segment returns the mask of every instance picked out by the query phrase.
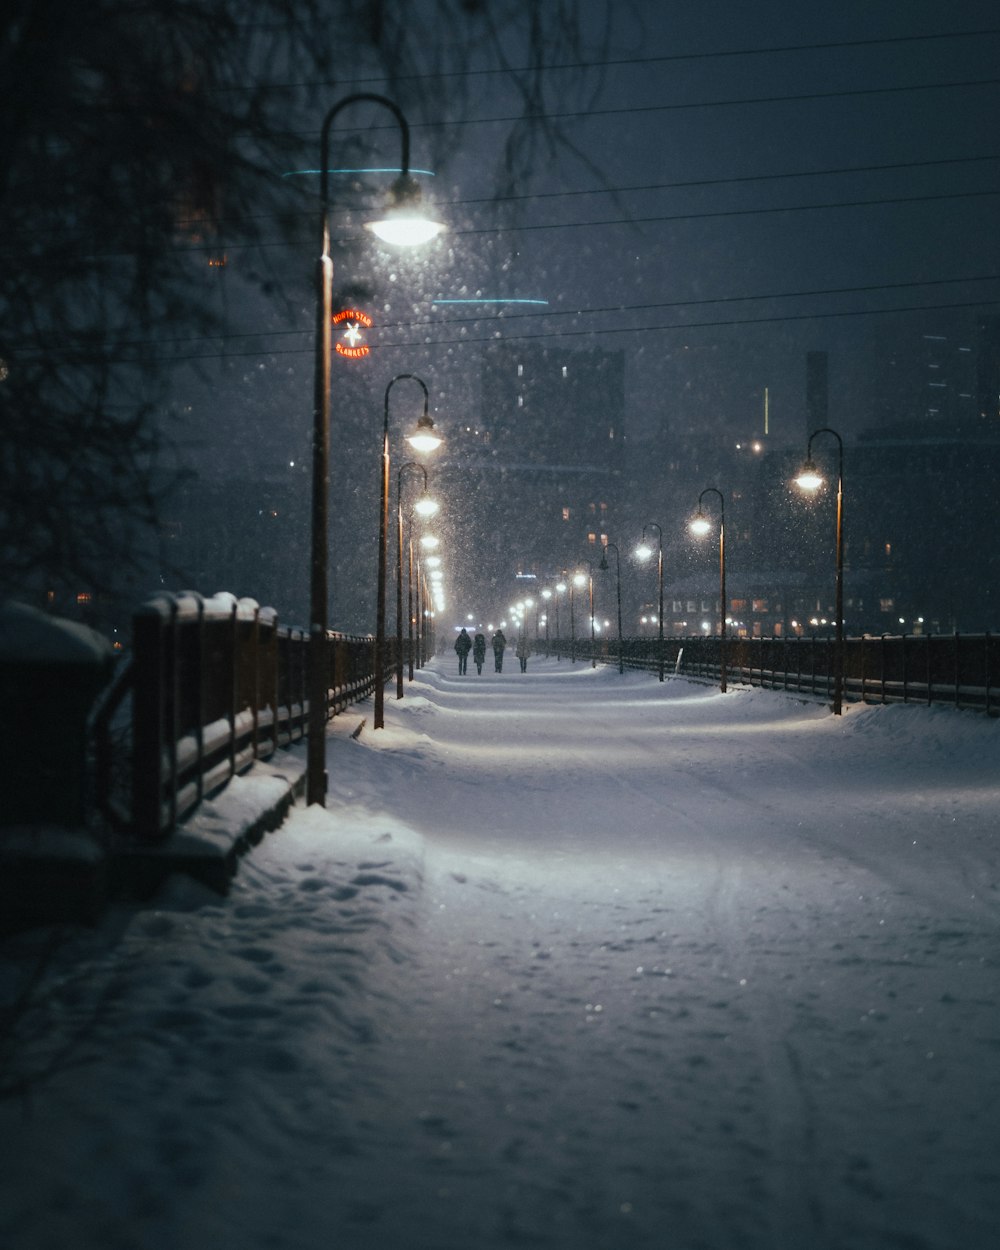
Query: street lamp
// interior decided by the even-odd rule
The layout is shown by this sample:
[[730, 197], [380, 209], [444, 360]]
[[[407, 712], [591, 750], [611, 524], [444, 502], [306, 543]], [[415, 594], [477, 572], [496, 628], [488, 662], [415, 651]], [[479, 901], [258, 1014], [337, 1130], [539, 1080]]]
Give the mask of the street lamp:
[[429, 392], [423, 380], [413, 374], [398, 374], [386, 386], [384, 407], [381, 495], [380, 503], [376, 638], [374, 672], [374, 702], [373, 729], [384, 728], [384, 657], [385, 639], [387, 542], [390, 464], [389, 431], [390, 392], [395, 384], [403, 380], [414, 380], [423, 390], [424, 402], [423, 413], [414, 432], [406, 440], [415, 450], [423, 452], [433, 450], [443, 440], [434, 433], [433, 422], [429, 415]]
[[561, 632], [559, 614], [559, 596], [567, 593], [567, 585], [565, 581], [559, 581], [555, 587], [556, 599], [555, 597], [556, 617], [556, 640], [557, 662], [561, 662]]
[[[594, 607], [594, 581], [593, 577], [594, 569], [593, 561], [587, 560], [581, 561], [587, 564], [590, 571], [586, 579], [589, 589], [590, 632], [592, 668], [596, 668], [595, 622]], [[584, 578], [582, 572], [579, 577]]]
[[569, 591], [571, 640], [570, 657], [571, 663], [575, 663], [575, 645], [576, 641], [575, 628], [574, 597], [574, 589], [586, 585], [586, 576], [581, 572], [576, 572], [570, 580]]
[[614, 550], [616, 555], [617, 619], [618, 639], [619, 672], [622, 676], [624, 672], [622, 618], [621, 595], [620, 555], [617, 544], [609, 543], [605, 544], [599, 568], [606, 572], [609, 568], [607, 557], [608, 550]]
[[827, 426], [815, 431], [809, 436], [806, 461], [796, 481], [799, 487], [808, 492], [816, 492], [825, 480], [812, 459], [812, 440], [821, 434], [829, 434], [838, 441], [838, 473], [836, 519], [836, 606], [833, 713], [839, 716], [842, 712], [844, 665], [843, 573], [843, 441], [839, 433]]
[[702, 511], [702, 501], [707, 494], [714, 494], [718, 496], [720, 509], [719, 544], [720, 590], [720, 690], [724, 694], [727, 690], [727, 662], [726, 579], [725, 533], [725, 520], [724, 497], [717, 488], [707, 488], [699, 494], [697, 515], [690, 523], [690, 530], [701, 537], [705, 535], [711, 530], [711, 524]]
[[641, 545], [636, 549], [636, 556], [641, 560], [648, 560], [652, 554], [652, 549], [646, 542], [646, 531], [650, 528], [656, 528], [658, 535], [658, 647], [659, 651], [658, 674], [660, 683], [664, 681], [664, 647], [663, 624], [663, 562], [662, 529], [657, 523], [650, 522], [643, 526]]
[[553, 596], [553, 592], [550, 588], [546, 588], [541, 591], [541, 596], [545, 603], [546, 610], [544, 615], [545, 631], [545, 654], [547, 659], [549, 656], [549, 645], [550, 633], [548, 607], [549, 602]]
[[408, 655], [409, 681], [413, 681], [413, 566], [412, 511], [426, 517], [434, 514], [438, 508], [438, 503], [427, 495], [428, 477], [426, 468], [417, 461], [406, 461], [397, 470], [397, 524], [398, 530], [396, 572], [397, 606], [396, 667], [397, 699], [403, 699], [402, 601], [402, 562], [404, 543], [404, 532], [401, 487], [403, 473], [408, 469], [418, 469], [423, 475], [423, 493], [410, 510], [408, 553]]
[[[399, 126], [402, 152], [401, 173], [392, 191], [392, 214], [416, 223], [419, 190], [409, 173], [409, 127], [399, 107], [383, 96], [369, 93], [355, 93], [343, 98], [326, 113], [321, 132], [320, 195], [321, 222], [320, 253], [316, 268], [316, 292], [312, 462], [311, 543], [310, 566], [310, 636], [308, 658], [308, 728], [306, 794], [308, 804], [324, 805], [327, 787], [325, 748], [328, 682], [326, 670], [326, 639], [328, 624], [328, 542], [331, 348], [333, 263], [330, 253], [329, 138], [334, 118], [347, 105], [367, 101], [389, 109]], [[419, 232], [430, 238], [442, 228], [438, 225], [430, 233], [417, 231], [415, 224], [409, 237], [394, 240], [407, 246], [420, 241]]]

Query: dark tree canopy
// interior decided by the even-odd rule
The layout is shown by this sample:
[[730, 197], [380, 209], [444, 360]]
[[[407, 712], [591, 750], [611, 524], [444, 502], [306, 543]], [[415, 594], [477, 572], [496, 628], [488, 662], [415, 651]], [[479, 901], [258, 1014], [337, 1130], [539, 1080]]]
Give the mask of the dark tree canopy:
[[[538, 122], [546, 110], [537, 72], [541, 56], [580, 54], [576, 0], [515, 0], [495, 5], [476, 0], [256, 0], [146, 0], [12, 0], [0, 42], [0, 415], [4, 432], [0, 481], [0, 591], [40, 602], [77, 591], [120, 588], [157, 516], [158, 491], [171, 476], [170, 444], [157, 417], [171, 381], [172, 351], [180, 355], [185, 339], [221, 331], [218, 315], [201, 296], [207, 265], [222, 264], [228, 247], [294, 231], [300, 202], [274, 174], [315, 145], [316, 102], [334, 100], [361, 65], [380, 77], [385, 90], [411, 94], [409, 106], [419, 115], [433, 95], [461, 110], [468, 87], [450, 74], [470, 52], [491, 57], [517, 87], [525, 122], [513, 127], [506, 155], [508, 167], [532, 159], [534, 146], [553, 139]], [[278, 290], [263, 258], [251, 275], [261, 287]], [[533, 49], [527, 61], [511, 62], [510, 46]]]

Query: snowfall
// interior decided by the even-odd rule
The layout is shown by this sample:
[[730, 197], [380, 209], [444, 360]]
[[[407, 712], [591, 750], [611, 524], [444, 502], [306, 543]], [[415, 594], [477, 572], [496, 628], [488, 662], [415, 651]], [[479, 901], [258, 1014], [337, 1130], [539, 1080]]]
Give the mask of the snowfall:
[[95, 927], [36, 928], [0, 942], [0, 987], [7, 1026], [0, 1042], [0, 1245], [5, 1250], [489, 1250], [503, 1246], [582, 1250], [985, 1250], [1000, 1245], [1000, 721], [948, 708], [829, 706], [776, 691], [729, 689], [553, 659], [460, 677], [453, 656], [420, 669], [400, 702], [388, 687], [385, 728], [374, 732], [364, 703], [335, 719], [328, 741], [328, 806], [299, 807], [243, 859], [227, 897], [175, 875], [147, 905], [116, 903]]

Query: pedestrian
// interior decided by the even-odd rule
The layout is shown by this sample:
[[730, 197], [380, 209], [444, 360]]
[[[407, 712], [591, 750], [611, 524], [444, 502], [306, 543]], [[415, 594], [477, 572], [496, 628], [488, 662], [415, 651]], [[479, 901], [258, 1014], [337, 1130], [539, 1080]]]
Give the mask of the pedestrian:
[[486, 641], [484, 636], [481, 632], [477, 632], [473, 641], [473, 658], [477, 669], [477, 673], [481, 675], [483, 665], [486, 651]]
[[520, 671], [523, 673], [527, 671], [527, 663], [530, 652], [530, 646], [526, 632], [522, 631], [518, 636], [515, 651], [520, 663]]
[[458, 656], [459, 666], [459, 675], [464, 675], [467, 670], [467, 664], [469, 652], [472, 648], [472, 641], [469, 637], [466, 628], [463, 627], [454, 644], [455, 650]]
[[492, 639], [492, 645], [495, 661], [495, 672], [501, 672], [503, 663], [503, 655], [506, 644], [506, 640], [501, 630], [497, 629]]

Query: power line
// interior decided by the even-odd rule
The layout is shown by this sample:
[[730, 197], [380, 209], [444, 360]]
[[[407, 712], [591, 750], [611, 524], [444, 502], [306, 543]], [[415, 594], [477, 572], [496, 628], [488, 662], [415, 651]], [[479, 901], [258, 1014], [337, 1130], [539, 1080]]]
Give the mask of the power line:
[[[831, 201], [814, 204], [781, 205], [768, 207], [705, 211], [638, 217], [624, 217], [586, 221], [504, 225], [450, 230], [450, 237], [576, 229], [589, 227], [600, 228], [623, 225], [634, 226], [673, 222], [853, 208], [861, 208], [989, 197], [1000, 194], [1000, 189], [963, 192], [938, 193], [913, 196], [879, 197], [862, 200]], [[171, 249], [179, 253], [213, 253], [254, 249], [271, 249], [290, 245], [288, 239], [245, 243], [181, 246]], [[110, 258], [129, 255], [129, 253], [100, 253], [102, 257]]]
[[[865, 88], [845, 90], [711, 100], [618, 108], [577, 110], [564, 112], [547, 112], [532, 120], [565, 121], [583, 118], [588, 120], [605, 117], [617, 117], [699, 109], [719, 108], [857, 98], [865, 96], [886, 96], [922, 91], [953, 90], [1000, 85], [1000, 78], [979, 79]], [[496, 124], [512, 124], [526, 120], [520, 115], [506, 115], [484, 118], [453, 119], [446, 122], [415, 122], [410, 124], [410, 131], [422, 128], [461, 127]], [[385, 124], [368, 127], [370, 131], [391, 130], [391, 126]], [[320, 133], [311, 131], [301, 134], [300, 138], [314, 138]]]
[[856, 173], [867, 173], [938, 167], [958, 164], [990, 162], [1000, 160], [1000, 153], [995, 154], [916, 161], [835, 167], [824, 169], [789, 171], [767, 174], [754, 174], [723, 178], [680, 180], [664, 183], [627, 185], [619, 187], [599, 188], [566, 191], [530, 193], [500, 197], [480, 197], [450, 201], [452, 205], [491, 203], [502, 204], [528, 200], [578, 197], [586, 195], [606, 194], [613, 195], [635, 192], [642, 192], [743, 184], [814, 177], [837, 176]]
[[[1000, 34], [1000, 27], [975, 30], [801, 44], [776, 45], [758, 48], [728, 49], [697, 53], [678, 53], [649, 56], [558, 63], [540, 67], [544, 73], [568, 70], [581, 71], [694, 61], [774, 55], [813, 51], [826, 51], [892, 45], [911, 44], [953, 39], [990, 37]], [[501, 75], [508, 76], [538, 72], [539, 66], [523, 66], [443, 71], [430, 74], [412, 74], [395, 76], [394, 82], [414, 82], [452, 78], [470, 78]], [[231, 87], [220, 90], [279, 90], [312, 89], [328, 86], [351, 87], [384, 82], [385, 74], [374, 74], [368, 77], [348, 79], [259, 84], [256, 88]]]
[[[576, 317], [653, 311], [672, 308], [686, 308], [851, 294], [865, 294], [949, 285], [1000, 281], [999, 273], [900, 282], [776, 291], [753, 294], [659, 301], [640, 304], [620, 304], [574, 309], [549, 309], [544, 312], [521, 312], [462, 317], [438, 317], [422, 322], [388, 322], [378, 326], [380, 330], [429, 327], [459, 324], [476, 324], [484, 321], [507, 322], [515, 320], [550, 320], [556, 317]], [[241, 341], [256, 338], [283, 338], [315, 333], [315, 327], [311, 325], [302, 329], [253, 331], [239, 331], [164, 339], [123, 340], [115, 345], [120, 348], [134, 348], [156, 345]], [[18, 347], [8, 345], [8, 351], [18, 351]]]
[[[428, 348], [466, 346], [509, 342], [620, 335], [631, 335], [676, 331], [688, 332], [703, 329], [714, 329], [837, 319], [850, 319], [908, 313], [950, 311], [997, 306], [1000, 298], [932, 304], [899, 305], [883, 308], [779, 314], [695, 322], [677, 322], [638, 326], [618, 326], [519, 333], [499, 337], [494, 333], [473, 338], [468, 336], [449, 339], [420, 339], [369, 345], [373, 352], [404, 347]], [[261, 348], [245, 351], [198, 352], [188, 354], [153, 357], [152, 360], [171, 365], [199, 361], [312, 355], [314, 348], [310, 345], [299, 348]], [[137, 365], [151, 363], [150, 357], [137, 355], [104, 360], [106, 364]], [[726, 303], [741, 300], [780, 298], [776, 296], [731, 297], [713, 301], [689, 301], [690, 307], [702, 303]], [[236, 334], [229, 336], [211, 336], [215, 339], [263, 337], [265, 332], [258, 334]], [[591, 311], [615, 312], [628, 311], [628, 306]], [[636, 307], [646, 308], [686, 306], [680, 303]], [[303, 330], [276, 333], [303, 334], [310, 332]], [[535, 314], [534, 319], [547, 319], [547, 314]], [[398, 323], [388, 328], [401, 328], [407, 323]], [[860, 287], [858, 291], [881, 289]], [[422, 327], [413, 325], [414, 332]], [[924, 285], [916, 283], [895, 285]], [[174, 340], [178, 342], [203, 340]]]

